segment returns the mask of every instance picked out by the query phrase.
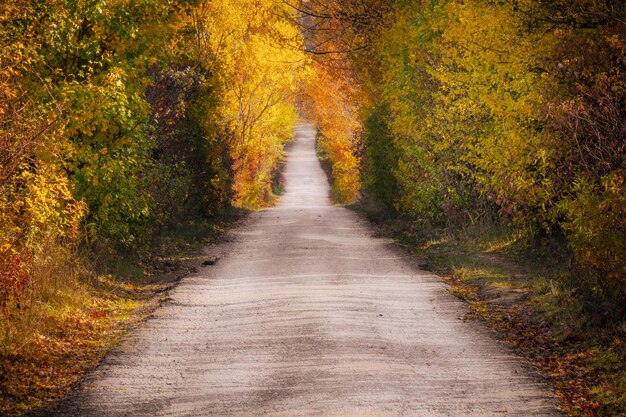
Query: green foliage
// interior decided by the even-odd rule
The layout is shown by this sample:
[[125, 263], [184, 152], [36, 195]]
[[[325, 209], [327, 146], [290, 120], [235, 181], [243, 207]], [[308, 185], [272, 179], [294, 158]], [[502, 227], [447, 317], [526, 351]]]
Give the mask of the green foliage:
[[[187, 52], [197, 39], [188, 26], [191, 3], [174, 1], [145, 0], [132, 2], [81, 1], [21, 2], [12, 13], [19, 17], [11, 20], [2, 36], [9, 41], [22, 32], [27, 34], [19, 45], [28, 65], [13, 64], [15, 87], [33, 104], [29, 114], [45, 122], [51, 120], [49, 128], [32, 147], [37, 149], [35, 165], [46, 164], [67, 182], [66, 194], [85, 205], [82, 238], [104, 253], [133, 252], [146, 247], [155, 229], [190, 217], [215, 215], [230, 199], [229, 144], [217, 119], [216, 77], [208, 68], [211, 63], [190, 61]], [[174, 96], [164, 100], [159, 96], [159, 88]]]
[[218, 128], [217, 103], [216, 91], [211, 73], [202, 67], [185, 64], [153, 70], [154, 83], [147, 91], [148, 100], [154, 110], [150, 120], [151, 137], [153, 141], [154, 175], [149, 188], [155, 204], [155, 218], [156, 226], [162, 228], [177, 224], [183, 219], [195, 219], [219, 215], [230, 200], [231, 163], [226, 142]]
[[363, 186], [375, 196], [382, 203], [388, 208], [393, 208], [394, 203], [399, 191], [399, 187], [397, 179], [390, 167], [394, 167], [399, 157], [399, 151], [393, 142], [387, 123], [389, 111], [388, 107], [383, 105], [379, 105], [372, 108], [364, 124], [365, 132], [364, 145], [365, 143], [366, 157], [365, 175], [366, 181]]
[[39, 159], [63, 168], [69, 181], [74, 199], [84, 202], [88, 208], [85, 224], [89, 241], [99, 246], [116, 250], [134, 250], [147, 241], [151, 211], [151, 197], [145, 193], [148, 178], [146, 174], [153, 165], [149, 155], [153, 147], [146, 134], [150, 108], [144, 97], [148, 65], [156, 59], [158, 47], [163, 47], [168, 34], [149, 36], [157, 24], [167, 25], [170, 13], [175, 10], [175, 4], [154, 1], [124, 2], [84, 1], [43, 3], [34, 1], [22, 5], [29, 14], [14, 24], [33, 36], [29, 40], [34, 50], [31, 65], [23, 71], [21, 82], [29, 92], [30, 99], [40, 104], [33, 110], [57, 119], [49, 134], [57, 149], [51, 154], [49, 147], [40, 147]]
[[[86, 222], [92, 238], [97, 237], [107, 245], [119, 245], [119, 249], [130, 249], [138, 247], [150, 217], [150, 198], [145, 192], [148, 178], [142, 175], [151, 168], [152, 163], [149, 158], [151, 147], [144, 132], [148, 115], [146, 103], [138, 94], [130, 94], [121, 86], [112, 86], [108, 84], [101, 86], [70, 85], [62, 92], [68, 98], [63, 101], [70, 107], [76, 109], [73, 120], [64, 128], [68, 139], [68, 152], [65, 156], [64, 165], [74, 184], [76, 198], [85, 201], [90, 209]], [[114, 83], [124, 84], [123, 80], [117, 79]]]

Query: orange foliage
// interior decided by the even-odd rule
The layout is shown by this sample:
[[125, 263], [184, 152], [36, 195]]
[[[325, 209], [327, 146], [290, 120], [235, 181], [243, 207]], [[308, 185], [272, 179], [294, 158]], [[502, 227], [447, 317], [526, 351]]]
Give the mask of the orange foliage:
[[345, 68], [334, 67], [318, 62], [314, 64], [315, 73], [306, 89], [305, 111], [317, 123], [319, 131], [319, 148], [327, 156], [331, 163], [334, 183], [334, 192], [336, 200], [341, 203], [348, 203], [354, 201], [358, 196], [360, 188], [360, 160], [359, 155], [361, 126], [358, 111], [360, 92], [351, 72]]

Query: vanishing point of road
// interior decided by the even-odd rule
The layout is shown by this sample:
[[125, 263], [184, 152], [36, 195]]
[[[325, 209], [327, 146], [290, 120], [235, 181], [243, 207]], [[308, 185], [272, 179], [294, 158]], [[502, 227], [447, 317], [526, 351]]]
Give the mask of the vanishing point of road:
[[479, 323], [459, 320], [467, 311], [462, 302], [448, 294], [440, 278], [415, 266], [410, 256], [387, 239], [375, 237], [365, 221], [347, 209], [331, 206], [328, 181], [315, 156], [315, 129], [303, 123], [296, 129], [296, 141], [289, 149], [285, 171], [286, 191], [277, 207], [256, 212], [229, 234], [229, 241], [212, 248], [220, 253], [220, 262], [183, 279], [152, 318], [127, 335], [95, 371], [89, 374], [76, 392], [54, 414], [66, 416], [322, 416], [326, 417], [389, 416], [518, 416], [523, 417], [556, 415], [554, 399], [549, 388], [522, 359], [515, 356]]

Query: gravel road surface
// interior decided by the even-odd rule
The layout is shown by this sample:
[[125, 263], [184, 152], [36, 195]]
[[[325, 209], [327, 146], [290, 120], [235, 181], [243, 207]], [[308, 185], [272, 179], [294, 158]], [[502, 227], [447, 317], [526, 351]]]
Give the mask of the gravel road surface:
[[66, 416], [414, 416], [557, 416], [550, 390], [527, 364], [508, 350], [478, 322], [458, 320], [468, 311], [461, 302], [447, 293], [445, 284], [436, 276], [418, 269], [411, 258], [387, 239], [376, 237], [366, 222], [347, 209], [330, 205], [328, 182], [315, 156], [314, 128], [302, 123], [297, 130], [297, 140], [290, 148], [285, 172], [286, 192], [277, 207], [253, 213], [242, 225], [230, 233], [228, 241], [210, 249], [211, 256], [219, 255], [219, 261], [184, 279], [154, 316], [124, 338], [122, 342], [53, 415]]

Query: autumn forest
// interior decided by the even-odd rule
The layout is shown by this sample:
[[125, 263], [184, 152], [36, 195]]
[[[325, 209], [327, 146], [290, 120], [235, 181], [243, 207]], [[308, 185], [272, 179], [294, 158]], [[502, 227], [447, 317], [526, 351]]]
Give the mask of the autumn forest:
[[302, 0], [7, 0], [0, 2], [0, 412], [19, 416], [62, 396], [114, 344], [126, 325], [163, 290], [144, 276], [159, 273], [152, 266], [190, 241], [215, 235], [247, 212], [273, 206], [282, 195], [281, 169], [297, 120], [307, 120], [317, 127], [317, 154], [331, 177], [334, 204], [348, 206], [388, 225], [404, 245], [426, 250], [444, 238], [466, 246], [495, 245], [552, 267], [535, 284], [529, 303], [547, 323], [552, 352], [570, 365], [547, 371], [555, 380], [569, 416], [620, 415], [626, 412], [626, 86], [626, 6], [622, 0]]

